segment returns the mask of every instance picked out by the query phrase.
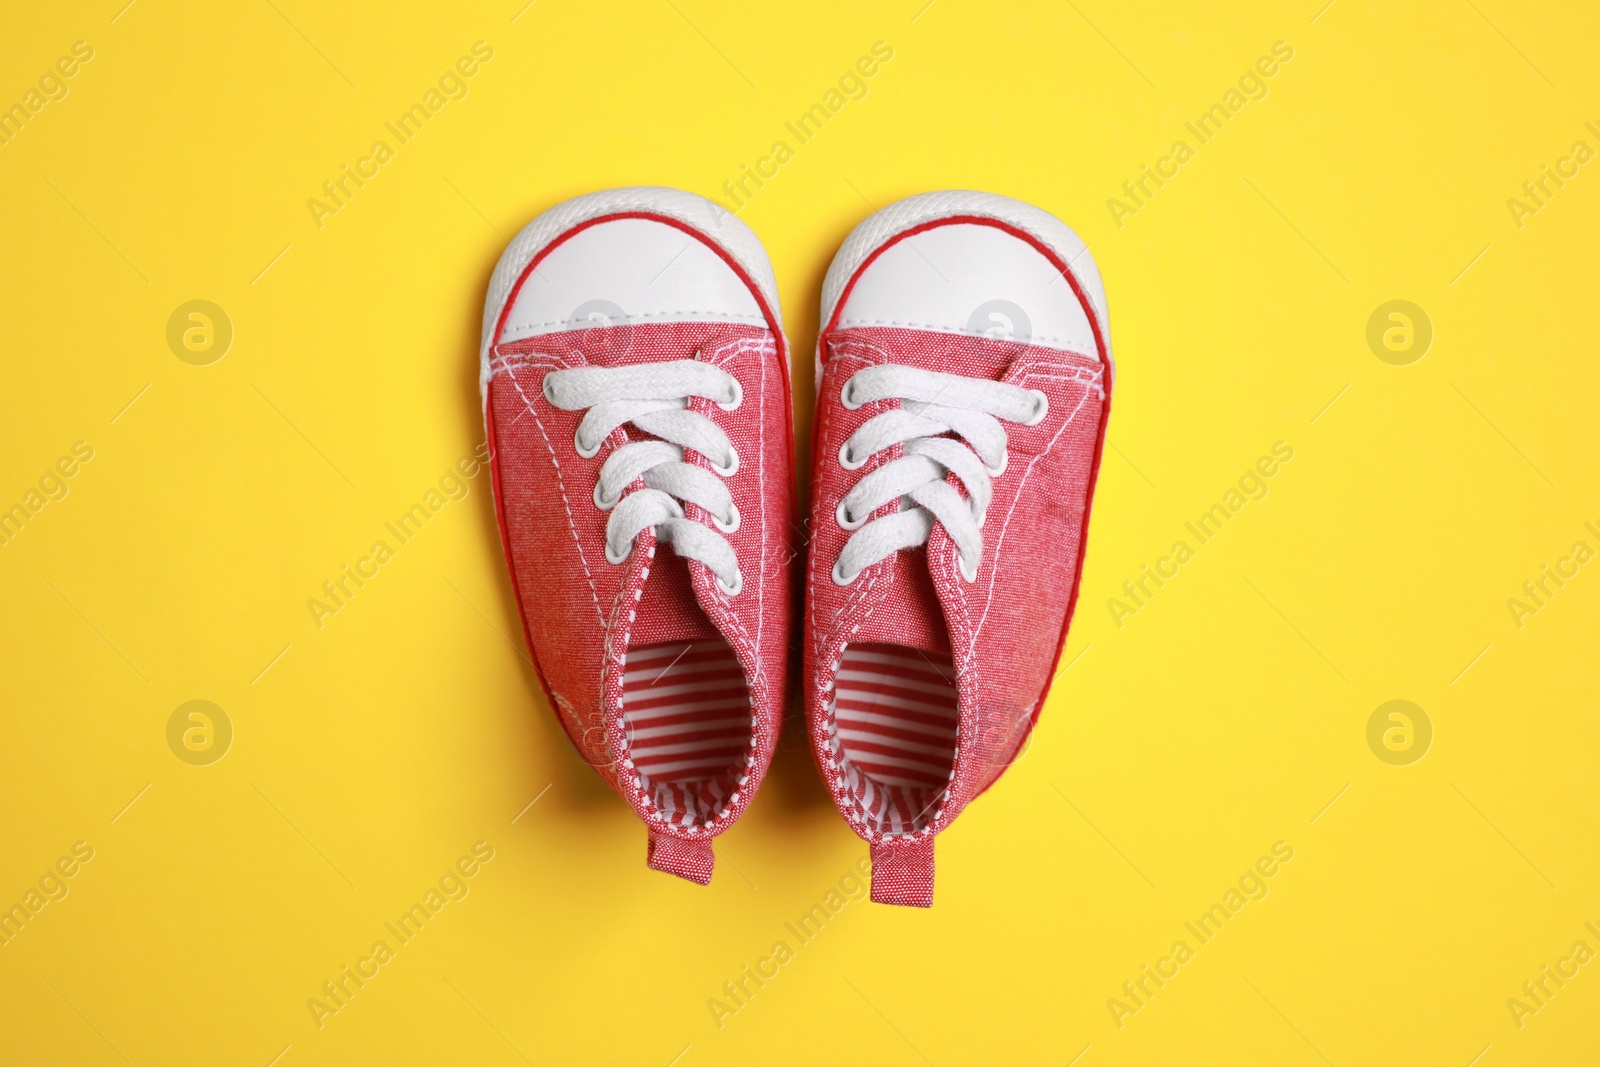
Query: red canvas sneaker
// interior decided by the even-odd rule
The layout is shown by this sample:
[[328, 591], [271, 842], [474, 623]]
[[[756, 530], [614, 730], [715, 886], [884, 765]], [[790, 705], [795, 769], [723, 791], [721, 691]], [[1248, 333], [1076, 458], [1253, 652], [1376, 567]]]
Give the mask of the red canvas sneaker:
[[814, 753], [836, 804], [852, 828], [872, 846], [874, 901], [927, 907], [932, 901], [934, 837], [1015, 760], [1039, 713], [1060, 656], [1078, 590], [1089, 511], [1109, 408], [1112, 372], [1102, 283], [1082, 241], [1056, 217], [1022, 202], [976, 192], [943, 192], [911, 197], [874, 214], [853, 231], [831, 264], [823, 290], [804, 649], [807, 713]]
[[750, 229], [705, 198], [672, 189], [630, 188], [591, 194], [561, 204], [535, 219], [512, 241], [493, 273], [485, 308], [481, 379], [501, 535], [530, 650], [552, 707], [578, 751], [634, 809], [649, 829], [648, 865], [705, 884], [713, 873], [713, 840], [743, 813], [770, 763], [782, 716], [793, 574], [790, 379], [772, 267]]

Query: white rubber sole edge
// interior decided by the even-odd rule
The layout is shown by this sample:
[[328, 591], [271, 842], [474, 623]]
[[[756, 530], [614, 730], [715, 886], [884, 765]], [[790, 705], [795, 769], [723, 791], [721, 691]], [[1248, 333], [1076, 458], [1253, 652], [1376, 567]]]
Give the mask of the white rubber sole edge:
[[[825, 329], [850, 279], [872, 253], [897, 234], [938, 219], [956, 216], [992, 218], [1029, 233], [1063, 260], [1089, 300], [1107, 350], [1107, 359], [1111, 359], [1111, 342], [1104, 287], [1098, 268], [1081, 238], [1059, 218], [1031, 204], [995, 194], [972, 191], [953, 190], [926, 193], [908, 197], [872, 214], [854, 228], [838, 250], [826, 274], [822, 294], [820, 327]], [[816, 381], [821, 387], [820, 333], [816, 359]]]
[[630, 212], [646, 212], [672, 219], [695, 230], [729, 253], [756, 285], [782, 331], [782, 321], [774, 272], [767, 254], [753, 231], [720, 205], [696, 194], [671, 188], [646, 186], [614, 189], [579, 196], [552, 207], [532, 220], [512, 239], [493, 271], [485, 301], [480, 358], [480, 396], [486, 404], [495, 329], [513, 289], [531, 261], [554, 240], [577, 224], [602, 216]]

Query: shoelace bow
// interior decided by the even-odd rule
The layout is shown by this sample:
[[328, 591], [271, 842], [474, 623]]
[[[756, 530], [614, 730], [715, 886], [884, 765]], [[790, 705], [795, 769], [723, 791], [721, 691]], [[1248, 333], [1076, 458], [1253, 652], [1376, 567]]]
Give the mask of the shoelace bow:
[[[853, 531], [833, 568], [833, 581], [844, 586], [854, 581], [864, 569], [901, 550], [926, 544], [936, 521], [944, 527], [959, 550], [959, 567], [966, 581], [975, 581], [983, 552], [982, 524], [992, 496], [992, 478], [1003, 473], [1008, 463], [1006, 422], [1034, 426], [1045, 417], [1050, 402], [1043, 392], [996, 381], [888, 364], [861, 369], [844, 382], [840, 401], [850, 410], [875, 401], [899, 400], [901, 405], [874, 416], [855, 431], [839, 450], [839, 464], [847, 470], [858, 470], [872, 455], [898, 444], [903, 454], [863, 476], [842, 499], [835, 514], [841, 527]], [[868, 521], [873, 512], [898, 499], [900, 510]], [[947, 473], [955, 475], [966, 496], [946, 481]]]
[[[605, 556], [612, 565], [625, 562], [640, 531], [653, 527], [658, 540], [672, 544], [679, 556], [701, 562], [713, 572], [722, 591], [732, 597], [743, 587], [735, 553], [726, 536], [738, 530], [741, 518], [724, 481], [739, 469], [739, 457], [726, 433], [704, 414], [689, 410], [690, 398], [704, 398], [731, 412], [742, 403], [742, 388], [734, 375], [700, 360], [684, 359], [616, 367], [583, 367], [550, 372], [543, 377], [543, 395], [555, 407], [568, 411], [585, 410], [574, 437], [574, 448], [582, 458], [593, 458], [614, 431], [628, 422], [656, 438], [623, 443], [602, 463], [594, 491], [595, 506], [611, 513], [607, 522]], [[714, 529], [688, 518], [680, 501], [699, 506], [710, 514]], [[711, 460], [711, 471], [685, 461], [685, 449], [697, 452]], [[642, 478], [645, 486], [628, 493], [626, 488]]]

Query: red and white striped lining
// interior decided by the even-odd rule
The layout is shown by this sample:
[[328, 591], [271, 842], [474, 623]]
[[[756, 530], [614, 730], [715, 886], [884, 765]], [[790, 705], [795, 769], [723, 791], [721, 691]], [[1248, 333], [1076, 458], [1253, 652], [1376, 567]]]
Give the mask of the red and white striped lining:
[[885, 833], [911, 833], [927, 823], [952, 774], [957, 733], [958, 697], [950, 655], [887, 644], [861, 644], [846, 647], [835, 679], [833, 714], [846, 779], [868, 817]]
[[632, 648], [627, 654], [623, 679], [622, 712], [626, 726], [629, 754], [649, 797], [665, 817], [686, 826], [707, 820], [736, 788], [747, 764], [753, 727], [750, 698], [744, 672], [731, 648], [720, 637], [691, 642], [677, 642]]

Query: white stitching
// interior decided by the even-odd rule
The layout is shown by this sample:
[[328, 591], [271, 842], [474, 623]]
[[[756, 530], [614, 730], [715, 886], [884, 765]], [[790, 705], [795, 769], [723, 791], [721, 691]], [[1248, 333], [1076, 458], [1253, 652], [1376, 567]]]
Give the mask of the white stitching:
[[[1032, 458], [1012, 494], [1012, 506], [1008, 512], [995, 541], [992, 559], [993, 566], [987, 588], [983, 613], [973, 633], [974, 637], [983, 630], [993, 600], [995, 583], [998, 577], [999, 566], [1009, 526], [1017, 511], [1022, 492], [1039, 461], [1054, 452], [1066, 430], [1072, 424], [1087, 402], [1093, 385], [1102, 380], [1104, 372], [1097, 366], [1085, 377], [1083, 372], [1090, 369], [1046, 362], [1041, 362], [1027, 371], [1022, 378], [1023, 383], [1039, 380], [1084, 382], [1086, 387], [1077, 407], [1064, 419], [1045, 449]], [[1050, 369], [1068, 370], [1067, 375], [1053, 375], [1045, 372]]]
[[[863, 319], [852, 318], [841, 320], [835, 330], [842, 331], [849, 329], [881, 327], [890, 328], [905, 328], [955, 336], [986, 338], [987, 334], [977, 331], [944, 325], [883, 319]], [[1097, 359], [1080, 340], [1049, 337], [1031, 337], [1025, 340], [1000, 341], [1030, 347], [1045, 347], [1092, 359]]]
[[[844, 781], [834, 795], [841, 800], [847, 800], [853, 811], [845, 813], [852, 823], [860, 822], [869, 841], [922, 836], [942, 828], [942, 820], [962, 764], [963, 724], [959, 715], [950, 775], [930, 806], [934, 810], [921, 830], [883, 830], [866, 806], [865, 799]], [[1017, 495], [1013, 495], [1013, 505], [996, 541], [984, 612], [975, 627], [964, 595], [952, 597], [960, 617], [946, 619], [958, 628], [967, 650], [955, 665], [959, 680], [958, 691], [980, 692], [982, 685], [975, 657], [977, 638], [986, 623], [1005, 536], [1017, 508]], [[1063, 421], [1044, 451], [1031, 459], [1017, 490], [1025, 485], [1038, 461], [1055, 450], [1067, 427], [1073, 423], [1096, 385], [1103, 381], [1103, 366], [1085, 367], [1042, 361], [1023, 376], [1023, 383], [1041, 380], [1082, 382], [1086, 387], [1078, 405]], [[826, 739], [830, 765], [836, 776], [845, 778], [838, 766], [846, 761], [837, 735], [835, 703], [828, 695], [834, 691], [833, 685], [818, 689], [828, 717]], [[887, 361], [887, 353], [869, 343], [851, 340], [837, 342], [830, 340], [831, 362], [838, 358], [854, 359], [870, 365], [873, 361], [861, 352], [871, 353]], [[842, 616], [867, 598], [879, 575], [875, 573], [858, 595], [854, 589], [844, 605], [833, 614], [832, 627], [837, 630]], [[959, 580], [955, 572], [955, 557], [952, 553], [946, 561], [949, 582], [959, 590]], [[822, 647], [812, 608], [815, 656], [821, 661]], [[885, 600], [880, 599], [860, 617], [863, 623]], [[835, 674], [832, 658], [826, 660], [830, 678]], [[823, 405], [821, 413], [831, 419], [831, 408]], [[1066, 370], [1066, 375], [1048, 374], [1049, 369]], [[871, 569], [892, 576], [892, 570]], [[848, 641], [840, 644], [840, 655]], [[1082, 353], [1067, 352], [1088, 359]]]
[[[579, 537], [576, 531], [575, 519], [567, 493], [559, 460], [545, 429], [544, 422], [524, 391], [511, 367], [507, 364], [506, 371], [523, 402], [527, 412], [533, 416], [549, 453], [554, 467], [569, 525], [569, 530], [583, 567], [586, 580], [590, 588], [599, 621], [602, 626], [606, 625], [605, 615], [600, 603], [596, 586]], [[554, 366], [564, 365], [557, 361]], [[530, 359], [526, 365], [533, 365]]]
[[[750, 792], [742, 788], [753, 770], [762, 735], [761, 714], [770, 708], [769, 687], [761, 653], [761, 638], [752, 639], [741, 618], [731, 610], [731, 598], [722, 593], [707, 573], [701, 573], [699, 584], [711, 583], [712, 594], [709, 598], [726, 624], [736, 629], [745, 645], [754, 648], [754, 668], [751, 679], [751, 729], [749, 746], [741, 756], [742, 764], [729, 768], [728, 775], [735, 783], [732, 789], [712, 802], [712, 814], [701, 823], [694, 822], [699, 817], [685, 790], [685, 808], [679, 821], [688, 832], [696, 833], [728, 818], [742, 799], [747, 805]], [[713, 349], [706, 362], [719, 367], [739, 356], [754, 352], [760, 356], [762, 382], [758, 434], [764, 457], [767, 357], [777, 355], [776, 345], [770, 334], [761, 338], [739, 338]], [[633, 783], [646, 808], [646, 821], [653, 819], [668, 827], [677, 826], [646, 788], [643, 777], [628, 759]], [[758, 479], [758, 501], [761, 511], [761, 526], [764, 531], [766, 518], [765, 463], [760, 463]], [[619, 700], [614, 730], [619, 738], [626, 738], [626, 719]], [[621, 656], [612, 658], [616, 668], [624, 668], [626, 649]], [[631, 640], [631, 624], [637, 616], [630, 611], [629, 627], [625, 632]], [[758, 604], [758, 622], [764, 620]], [[649, 575], [646, 566], [640, 583]], [[655, 547], [652, 543], [650, 555], [654, 557]], [[760, 596], [764, 597], [764, 581]]]
[[[840, 627], [840, 620], [847, 613], [860, 612], [858, 621], [827, 657], [823, 657], [823, 632], [816, 624], [815, 597], [810, 595], [816, 576], [808, 575], [808, 609], [812, 617], [814, 655], [831, 680], [836, 678], [838, 662], [852, 637], [889, 598], [897, 582], [893, 557], [863, 570], [866, 581], [852, 583], [850, 596], [833, 614], [828, 633], [835, 633]], [[858, 793], [840, 767], [847, 763], [837, 732], [836, 687], [831, 681], [826, 688], [818, 687], [826, 718], [826, 753], [834, 778], [839, 779], [839, 788], [832, 791], [846, 818], [857, 831], [871, 843], [909, 834], [883, 830], [880, 819], [869, 810], [867, 797]], [[883, 349], [865, 342], [851, 340], [836, 342], [830, 341], [830, 367], [838, 360], [852, 360], [866, 366], [887, 362], [890, 357]], [[836, 416], [830, 404], [821, 404], [818, 413], [828, 424], [819, 428], [818, 440], [824, 440]], [[885, 799], [887, 820], [895, 819]], [[861, 608], [870, 598], [871, 606]]]
[[[649, 320], [699, 322], [711, 324], [721, 323], [767, 327], [765, 315], [733, 312], [722, 310], [686, 310], [628, 313], [623, 319], [609, 324], [610, 328], [623, 328], [640, 323], [636, 320]], [[532, 323], [508, 324], [496, 345], [501, 345], [525, 339], [540, 333], [566, 333], [595, 328], [609, 328], [605, 325], [567, 319]]]
[[[1023, 383], [1040, 380], [1083, 382], [1086, 387], [1077, 407], [1062, 421], [1046, 448], [1031, 459], [1012, 496], [1012, 507], [1002, 525], [993, 550], [991, 575], [987, 586], [984, 611], [975, 628], [972, 624], [965, 595], [954, 598], [961, 614], [960, 624], [967, 649], [957, 665], [958, 676], [967, 673], [972, 675], [971, 691], [982, 690], [975, 656], [978, 638], [986, 622], [993, 599], [1006, 533], [1017, 510], [1021, 494], [1037, 463], [1055, 450], [1066, 429], [1083, 409], [1095, 384], [1102, 378], [1102, 368], [1081, 368], [1042, 361], [1021, 377]], [[940, 797], [939, 806], [928, 825], [936, 826], [953, 789], [957, 771], [961, 766], [962, 717], [958, 715], [956, 744], [951, 777]], [[952, 553], [949, 560], [951, 582], [955, 582], [954, 557]], [[1045, 372], [1051, 368], [1069, 371], [1066, 375], [1054, 375]], [[976, 772], [970, 770], [962, 777], [982, 776], [980, 767]]]

